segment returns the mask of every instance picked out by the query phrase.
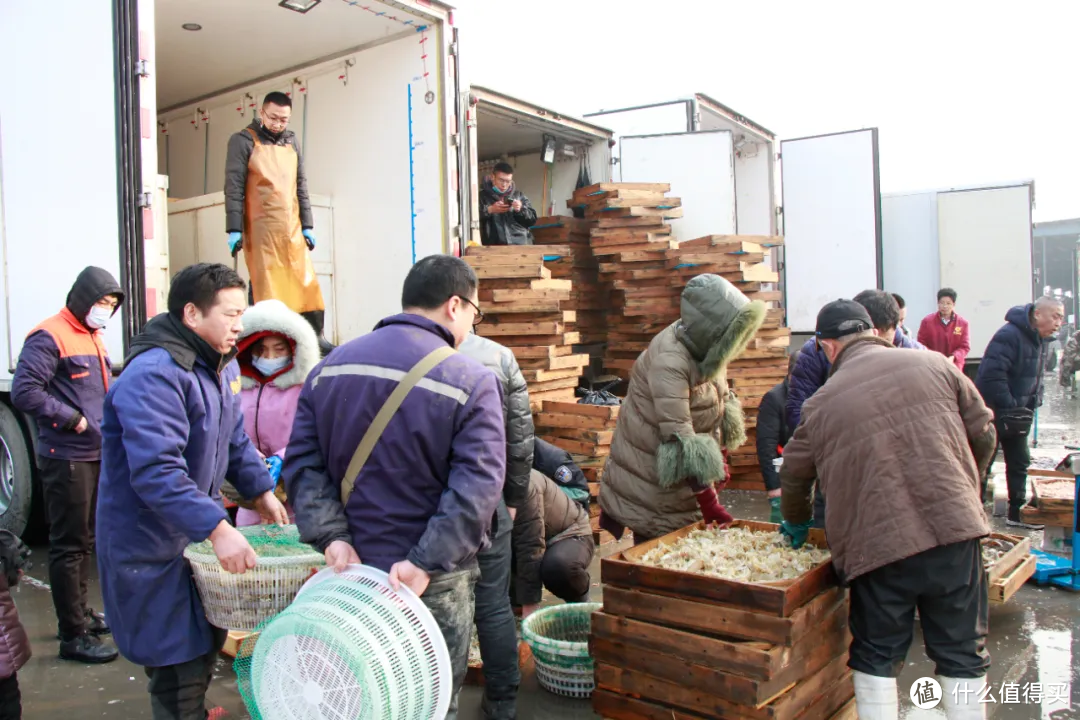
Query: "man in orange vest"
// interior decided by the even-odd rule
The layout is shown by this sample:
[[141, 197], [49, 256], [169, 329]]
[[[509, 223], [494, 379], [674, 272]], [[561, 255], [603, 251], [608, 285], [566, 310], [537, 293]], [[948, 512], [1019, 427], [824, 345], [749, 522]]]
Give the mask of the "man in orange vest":
[[98, 638], [110, 631], [103, 615], [89, 607], [87, 593], [95, 531], [95, 507], [101, 456], [103, 404], [111, 379], [111, 365], [101, 332], [125, 298], [118, 283], [108, 271], [89, 266], [81, 272], [67, 296], [65, 308], [33, 329], [25, 340], [13, 378], [11, 398], [15, 408], [34, 418], [38, 429], [38, 462], [49, 523], [49, 581], [59, 625], [61, 658], [87, 663], [106, 663], [116, 659], [118, 651]]
[[230, 250], [234, 257], [242, 247], [250, 278], [252, 303], [275, 298], [304, 317], [315, 329], [323, 356], [334, 347], [323, 336], [325, 304], [309, 253], [316, 243], [306, 178], [295, 133], [287, 129], [292, 109], [292, 100], [282, 92], [271, 92], [265, 97], [257, 120], [231, 137], [228, 146], [225, 176], [226, 228]]

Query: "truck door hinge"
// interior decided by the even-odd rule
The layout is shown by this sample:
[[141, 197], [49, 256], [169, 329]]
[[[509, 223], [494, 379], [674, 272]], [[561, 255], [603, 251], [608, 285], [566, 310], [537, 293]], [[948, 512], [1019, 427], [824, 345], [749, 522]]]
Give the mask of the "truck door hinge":
[[449, 54], [456, 57], [458, 53], [458, 43], [459, 42], [455, 41], [450, 44], [449, 49]]
[[450, 135], [450, 143], [452, 147], [458, 147], [460, 144], [460, 134], [455, 133]]
[[148, 192], [137, 193], [136, 200], [136, 205], [140, 208], [149, 208], [152, 204], [152, 194]]
[[150, 68], [148, 60], [143, 59], [136, 62], [135, 67], [136, 75], [140, 77], [150, 77]]

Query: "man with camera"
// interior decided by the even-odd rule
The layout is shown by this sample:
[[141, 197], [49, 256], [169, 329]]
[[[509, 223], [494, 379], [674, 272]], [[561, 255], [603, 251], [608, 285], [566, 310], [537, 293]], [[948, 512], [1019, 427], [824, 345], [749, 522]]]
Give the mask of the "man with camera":
[[492, 175], [485, 180], [479, 194], [481, 242], [484, 246], [495, 245], [533, 245], [533, 239], [529, 228], [536, 224], [537, 214], [526, 196], [513, 185], [513, 167], [505, 162], [500, 162], [494, 168]]
[[[1009, 501], [1007, 526], [1038, 530], [1043, 526], [1024, 523], [1019, 513], [1027, 498], [1027, 473], [1030, 463], [1028, 436], [1036, 408], [1042, 403], [1044, 370], [1049, 352], [1049, 344], [1064, 320], [1064, 309], [1061, 299], [1043, 296], [1034, 303], [1011, 308], [1006, 315], [1006, 324], [995, 333], [985, 352], [977, 374], [976, 385], [986, 403], [994, 412], [999, 444], [1004, 454]], [[983, 480], [984, 494], [988, 477]]]

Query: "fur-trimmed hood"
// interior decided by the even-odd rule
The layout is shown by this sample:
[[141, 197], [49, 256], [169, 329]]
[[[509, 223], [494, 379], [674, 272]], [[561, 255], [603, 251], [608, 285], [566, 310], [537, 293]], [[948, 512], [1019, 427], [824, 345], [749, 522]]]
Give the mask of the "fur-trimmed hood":
[[712, 379], [732, 360], [742, 353], [765, 319], [766, 307], [761, 301], [751, 301], [726, 279], [714, 274], [702, 274], [691, 279], [684, 290], [681, 299], [681, 318], [676, 329], [678, 339], [686, 347], [697, 362], [702, 375]]
[[256, 387], [258, 383], [266, 381], [261, 374], [254, 370], [251, 363], [251, 346], [261, 338], [274, 334], [282, 335], [288, 339], [293, 349], [293, 363], [284, 370], [270, 379], [269, 383], [276, 387], [283, 389], [302, 384], [320, 359], [320, 355], [317, 337], [310, 324], [302, 317], [277, 300], [264, 300], [248, 308], [242, 317], [243, 331], [237, 344], [238, 351], [237, 360], [241, 368], [243, 388]]

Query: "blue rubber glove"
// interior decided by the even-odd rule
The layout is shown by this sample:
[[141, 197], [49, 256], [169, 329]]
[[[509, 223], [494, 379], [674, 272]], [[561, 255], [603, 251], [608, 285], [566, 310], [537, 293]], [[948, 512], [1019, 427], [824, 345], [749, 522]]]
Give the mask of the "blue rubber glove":
[[781, 498], [777, 497], [769, 498], [770, 512], [769, 521], [770, 523], [781, 524], [783, 520], [781, 509]]
[[228, 235], [228, 242], [231, 255], [235, 257], [240, 249], [242, 242], [242, 234], [239, 232], [230, 232]]
[[794, 549], [799, 549], [806, 543], [812, 523], [809, 522], [800, 524], [785, 521], [781, 523], [780, 533], [791, 538], [791, 544]]
[[275, 455], [265, 458], [265, 463], [271, 478], [275, 484], [278, 482], [281, 474], [283, 463], [282, 459]]
[[315, 233], [314, 235], [313, 229], [304, 229], [302, 233], [306, 240], [309, 250], [314, 250], [316, 243]]

